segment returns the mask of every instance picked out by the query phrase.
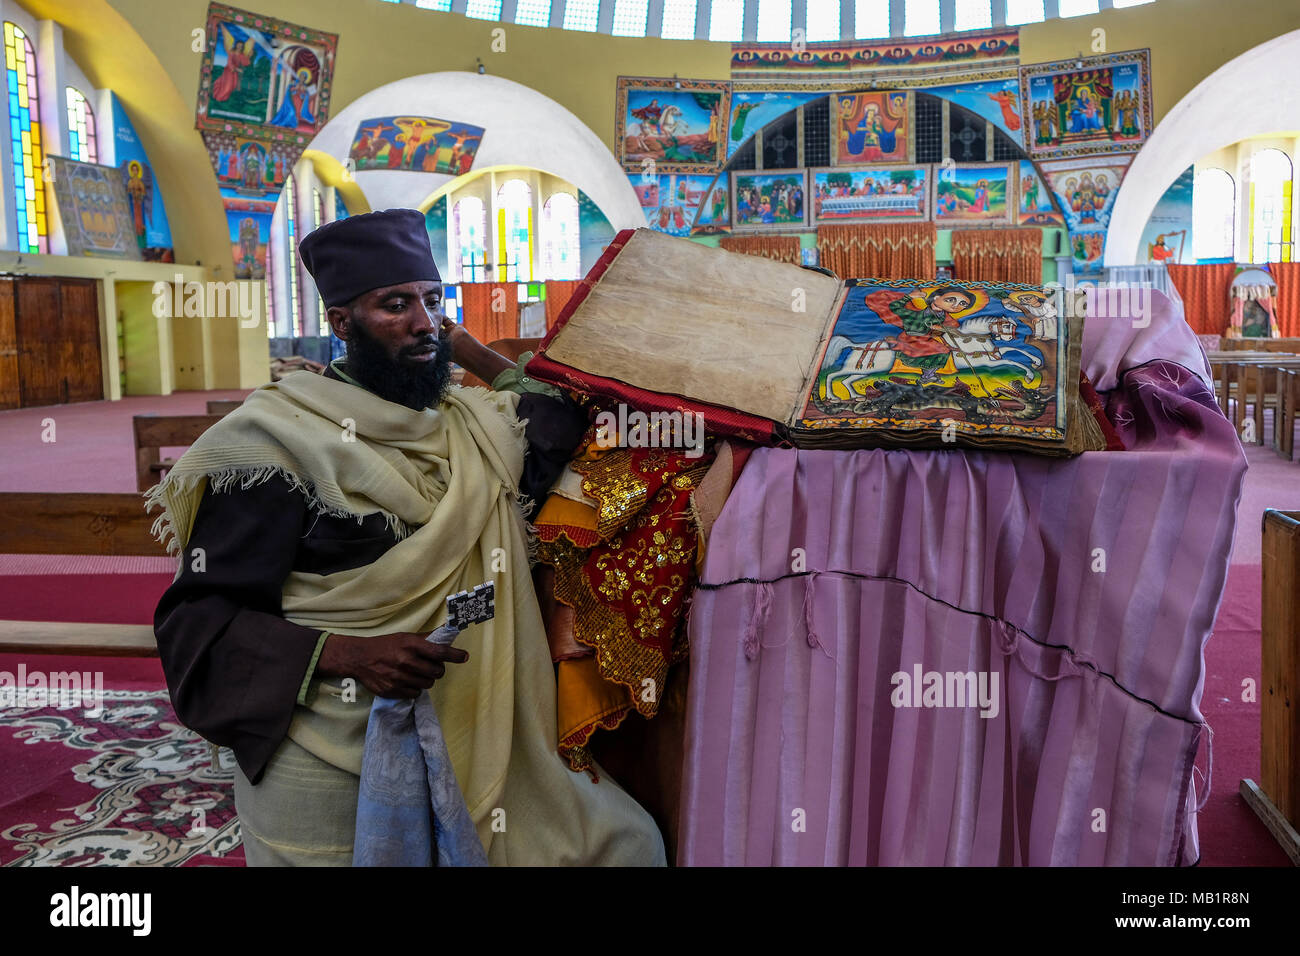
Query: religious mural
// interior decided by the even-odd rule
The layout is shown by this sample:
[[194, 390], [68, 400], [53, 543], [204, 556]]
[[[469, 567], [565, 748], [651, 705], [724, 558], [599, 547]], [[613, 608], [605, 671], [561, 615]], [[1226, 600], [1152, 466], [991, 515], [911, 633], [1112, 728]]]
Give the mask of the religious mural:
[[913, 162], [915, 157], [913, 93], [890, 91], [840, 94], [833, 98], [831, 119], [834, 142], [832, 161], [836, 166], [876, 162]]
[[934, 192], [934, 219], [937, 225], [963, 225], [981, 223], [1008, 223], [1011, 218], [1010, 213], [1014, 203], [1016, 163], [994, 163], [978, 165], [955, 165], [936, 168]]
[[196, 122], [197, 129], [231, 133], [262, 140], [287, 141], [303, 147], [327, 120], [337, 36], [214, 3], [209, 5], [205, 48], [202, 61]]
[[811, 45], [745, 42], [732, 44], [731, 68], [734, 73], [761, 75], [786, 71], [848, 72], [869, 68], [917, 68], [929, 71], [948, 66], [966, 67], [1019, 56], [1018, 29], [1003, 29], [985, 32], [965, 32], [953, 36], [912, 39], [852, 40]]
[[121, 170], [112, 167], [80, 162], [57, 156], [49, 156], [48, 161], [60, 217], [70, 256], [88, 256], [135, 260], [143, 258], [134, 226], [135, 219]]
[[[654, 178], [635, 176], [630, 177], [650, 228], [675, 236], [728, 231], [729, 222], [726, 179], [706, 175], [664, 174]], [[699, 228], [693, 228], [699, 213]]]
[[1024, 123], [1020, 106], [1020, 87], [1018, 75], [1010, 75], [999, 79], [982, 82], [969, 82], [944, 86], [924, 87], [923, 91], [954, 103], [992, 123], [1018, 145], [1023, 146]]
[[1193, 243], [1193, 208], [1194, 166], [1189, 166], [1164, 193], [1152, 211], [1139, 243], [1139, 261], [1155, 264], [1188, 264], [1196, 262]]
[[653, 176], [665, 173], [711, 173], [719, 170], [726, 157], [727, 135], [726, 127], [730, 113], [730, 86], [727, 82], [619, 77], [617, 86], [616, 137], [624, 166]]
[[1065, 217], [1075, 272], [1081, 274], [1096, 274], [1102, 270], [1103, 256], [1109, 217], [1131, 156], [1110, 156], [1043, 162], [1040, 166], [1059, 202]]
[[1020, 160], [1019, 165], [1019, 177], [1017, 223], [1022, 226], [1064, 226], [1064, 219], [1052, 200], [1051, 189], [1044, 184], [1033, 163], [1028, 160]]
[[392, 116], [364, 120], [359, 125], [349, 151], [349, 158], [355, 171], [378, 170], [400, 170], [446, 174], [457, 176], [469, 172], [485, 132], [483, 128], [456, 121], [420, 116]]
[[116, 160], [126, 192], [136, 244], [145, 261], [173, 262], [175, 258], [169, 224], [160, 189], [147, 155], [126, 112], [115, 94], [110, 94], [112, 131]]
[[1021, 67], [1022, 102], [1026, 104], [1026, 121], [1029, 127], [1024, 145], [1034, 157], [1083, 155], [1095, 153], [1136, 152], [1152, 130], [1152, 117], [1149, 78], [1149, 50], [1130, 52]]
[[922, 221], [929, 218], [929, 167], [925, 165], [911, 166], [848, 168], [819, 168], [811, 170], [812, 182], [812, 214], [814, 223], [842, 222]]
[[784, 170], [786, 171], [733, 172], [731, 177], [733, 222], [736, 227], [746, 227], [753, 230], [769, 230], [805, 226], [807, 221], [806, 170]]
[[766, 125], [808, 101], [821, 98], [825, 94], [775, 91], [745, 92], [733, 91], [731, 99], [731, 111], [728, 126], [727, 159], [731, 157], [741, 145]]
[[229, 188], [221, 189], [227, 219], [236, 279], [265, 279], [266, 253], [271, 234], [271, 226], [276, 204], [276, 195], [268, 194], [263, 198], [252, 198]]
[[282, 188], [300, 152], [296, 146], [283, 143], [265, 142], [225, 133], [203, 132], [203, 136], [219, 185], [245, 193], [258, 195]]

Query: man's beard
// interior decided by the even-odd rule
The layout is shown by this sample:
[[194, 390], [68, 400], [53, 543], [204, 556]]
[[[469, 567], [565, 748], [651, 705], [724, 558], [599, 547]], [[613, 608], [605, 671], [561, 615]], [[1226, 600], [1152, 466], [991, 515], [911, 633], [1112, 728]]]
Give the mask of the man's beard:
[[432, 361], [418, 362], [393, 362], [381, 344], [358, 323], [352, 325], [353, 336], [346, 342], [346, 363], [348, 374], [382, 398], [418, 411], [438, 404], [451, 381], [451, 361], [449, 345], [444, 341], [438, 343], [436, 356]]

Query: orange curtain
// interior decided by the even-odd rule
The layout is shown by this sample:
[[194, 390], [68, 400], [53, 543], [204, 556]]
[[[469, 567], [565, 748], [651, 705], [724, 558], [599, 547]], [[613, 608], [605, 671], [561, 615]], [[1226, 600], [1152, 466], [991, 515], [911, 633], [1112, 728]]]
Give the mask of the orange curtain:
[[841, 278], [866, 278], [927, 279], [935, 276], [934, 250], [936, 233], [934, 223], [895, 223], [870, 225], [833, 224], [817, 226], [817, 243], [820, 265], [831, 270]]
[[[462, 283], [457, 287], [461, 300], [462, 320], [467, 330], [480, 342], [485, 343], [505, 338], [513, 338], [519, 335], [517, 294], [518, 283], [485, 282], [481, 283]], [[499, 309], [493, 310], [494, 296]]]
[[729, 251], [764, 257], [774, 260], [798, 265], [802, 263], [799, 238], [795, 236], [777, 235], [745, 235], [741, 236], [725, 236], [720, 239], [720, 247]]
[[547, 280], [545, 284], [546, 294], [545, 300], [546, 326], [548, 331], [553, 327], [558, 318], [560, 313], [582, 280]]
[[1295, 262], [1287, 263], [1270, 263], [1269, 268], [1278, 284], [1278, 292], [1275, 302], [1275, 312], [1281, 337], [1300, 337], [1300, 263]]
[[1180, 265], [1167, 264], [1166, 268], [1170, 279], [1183, 300], [1186, 321], [1195, 333], [1202, 334], [1224, 334], [1228, 328], [1231, 309], [1229, 291], [1235, 270], [1235, 263], [1214, 263], [1210, 264]]
[[967, 281], [1008, 282], [1041, 285], [1043, 280], [1042, 257], [1042, 232], [1038, 227], [972, 230], [954, 230], [952, 234], [952, 256], [955, 279]]

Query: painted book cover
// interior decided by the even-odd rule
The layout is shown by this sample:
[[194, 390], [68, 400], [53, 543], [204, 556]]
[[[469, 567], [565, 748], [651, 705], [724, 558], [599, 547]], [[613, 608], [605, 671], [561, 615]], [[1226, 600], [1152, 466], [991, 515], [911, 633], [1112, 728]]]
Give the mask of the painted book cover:
[[824, 347], [796, 429], [816, 432], [831, 429], [883, 429], [903, 441], [910, 433], [955, 442], [959, 437], [1054, 442], [1065, 439], [1067, 383], [1077, 389], [1077, 375], [1064, 374], [1070, 364], [1054, 301], [1043, 289], [1025, 285], [939, 281], [849, 279]]

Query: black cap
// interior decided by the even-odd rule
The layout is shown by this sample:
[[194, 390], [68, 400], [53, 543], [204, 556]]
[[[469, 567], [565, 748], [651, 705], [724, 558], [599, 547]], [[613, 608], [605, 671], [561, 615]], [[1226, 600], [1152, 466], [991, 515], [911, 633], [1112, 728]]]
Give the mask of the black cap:
[[368, 291], [415, 281], [442, 281], [433, 257], [423, 214], [414, 209], [399, 208], [353, 216], [324, 225], [304, 237], [298, 246], [301, 259], [314, 280], [326, 307], [343, 306]]

